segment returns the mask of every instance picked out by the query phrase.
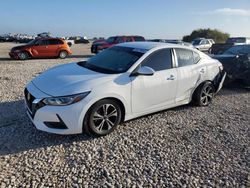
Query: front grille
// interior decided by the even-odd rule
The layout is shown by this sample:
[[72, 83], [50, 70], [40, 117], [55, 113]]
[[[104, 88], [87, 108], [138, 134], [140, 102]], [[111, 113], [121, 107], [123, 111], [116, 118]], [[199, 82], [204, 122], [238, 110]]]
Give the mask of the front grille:
[[24, 92], [26, 104], [27, 104], [28, 112], [32, 118], [34, 118], [36, 111], [46, 105], [41, 101], [43, 100], [36, 100], [36, 99], [27, 89], [26, 87], [24, 91]]
[[24, 91], [25, 99], [27, 106], [32, 113], [32, 104], [35, 99], [35, 97], [29, 93], [29, 91], [27, 89], [26, 87]]

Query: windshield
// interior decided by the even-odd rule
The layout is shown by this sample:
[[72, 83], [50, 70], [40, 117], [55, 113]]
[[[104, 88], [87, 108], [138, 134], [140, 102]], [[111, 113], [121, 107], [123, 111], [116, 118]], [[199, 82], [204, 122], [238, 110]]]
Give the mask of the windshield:
[[238, 46], [234, 46], [224, 52], [224, 54], [230, 54], [234, 55], [245, 54], [250, 54], [250, 45], [236, 45]]
[[115, 46], [115, 47], [110, 48], [105, 50], [84, 62], [81, 62], [77, 64], [79, 65], [94, 71], [109, 74], [120, 73], [125, 72], [144, 54], [138, 49], [139, 50], [132, 48]]
[[116, 39], [116, 37], [110, 37], [105, 41], [108, 43], [114, 43]]
[[200, 39], [197, 39], [193, 41], [192, 44], [195, 45], [199, 45], [201, 41]]

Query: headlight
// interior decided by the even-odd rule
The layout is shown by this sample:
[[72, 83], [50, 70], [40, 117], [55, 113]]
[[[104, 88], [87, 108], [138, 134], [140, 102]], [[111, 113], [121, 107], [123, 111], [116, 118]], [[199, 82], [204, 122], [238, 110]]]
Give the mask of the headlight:
[[20, 50], [14, 50], [15, 54], [16, 53], [20, 52]]
[[91, 91], [87, 92], [86, 92], [74, 95], [58, 97], [52, 97], [46, 98], [42, 101], [47, 105], [56, 106], [63, 106], [72, 104], [80, 101], [87, 96], [90, 92]]

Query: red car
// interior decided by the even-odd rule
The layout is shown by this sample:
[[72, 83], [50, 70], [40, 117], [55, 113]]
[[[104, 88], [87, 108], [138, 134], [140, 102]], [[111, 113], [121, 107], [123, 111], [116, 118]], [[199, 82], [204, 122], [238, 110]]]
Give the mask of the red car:
[[33, 40], [25, 45], [19, 46], [12, 48], [9, 54], [11, 58], [25, 60], [29, 58], [33, 58], [52, 57], [58, 57], [63, 59], [67, 57], [67, 55], [72, 54], [72, 53], [68, 45], [63, 39], [55, 38], [41, 38]]
[[140, 36], [112, 36], [114, 37], [110, 37], [106, 40], [98, 42], [95, 41], [92, 45], [91, 48], [91, 52], [93, 53], [97, 53], [105, 49], [113, 46], [119, 43], [128, 42], [141, 41], [145, 41], [144, 37]]

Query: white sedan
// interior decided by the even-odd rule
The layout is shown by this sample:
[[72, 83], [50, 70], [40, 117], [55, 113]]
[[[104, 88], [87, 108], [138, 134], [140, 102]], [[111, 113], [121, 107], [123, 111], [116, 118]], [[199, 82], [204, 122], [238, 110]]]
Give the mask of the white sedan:
[[107, 135], [113, 131], [120, 123], [134, 118], [166, 109], [190, 103], [191, 101], [200, 106], [206, 106], [210, 104], [215, 94], [221, 89], [225, 76], [221, 63], [214, 59], [195, 49], [183, 46], [163, 43], [145, 42], [132, 42], [120, 44], [108, 49], [85, 61], [57, 66], [45, 72], [34, 79], [29, 83], [25, 89], [25, 98], [27, 113], [37, 129], [58, 134], [75, 134], [84, 132], [99, 136]]

